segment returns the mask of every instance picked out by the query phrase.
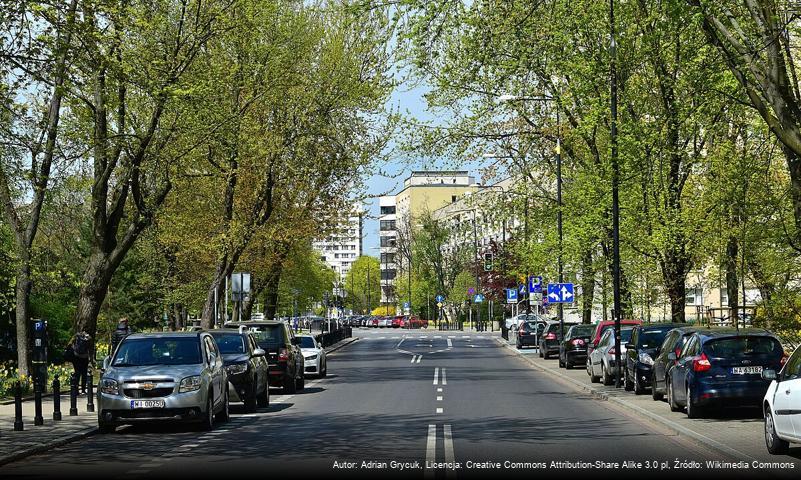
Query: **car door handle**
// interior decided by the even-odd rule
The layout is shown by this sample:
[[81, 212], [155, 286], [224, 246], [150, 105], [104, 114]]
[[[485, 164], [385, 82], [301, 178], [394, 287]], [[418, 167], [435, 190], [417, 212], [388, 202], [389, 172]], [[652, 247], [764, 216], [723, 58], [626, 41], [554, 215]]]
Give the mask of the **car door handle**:
[[789, 388], [785, 390], [785, 392], [787, 395], [791, 394], [791, 390]]

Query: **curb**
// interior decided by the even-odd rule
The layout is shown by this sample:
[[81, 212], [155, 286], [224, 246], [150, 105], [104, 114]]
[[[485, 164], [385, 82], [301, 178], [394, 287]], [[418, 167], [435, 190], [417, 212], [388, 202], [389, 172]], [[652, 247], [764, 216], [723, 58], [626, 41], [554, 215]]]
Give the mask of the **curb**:
[[86, 438], [93, 435], [99, 431], [96, 427], [88, 427], [80, 431], [57, 438], [49, 442], [15, 452], [9, 455], [0, 458], [0, 466], [17, 461], [30, 456]]
[[533, 360], [519, 352], [513, 346], [502, 339], [498, 339], [500, 345], [510, 350], [527, 363], [539, 371], [557, 378], [573, 386], [590, 393], [595, 397], [615, 404], [637, 413], [655, 422], [679, 435], [684, 435], [696, 441], [721, 453], [740, 459], [746, 459], [750, 462], [758, 460], [749, 455], [727, 446], [692, 430], [617, 397], [611, 397], [605, 392], [595, 387], [576, 380], [555, 370], [544, 367], [538, 364]]
[[329, 349], [325, 351], [326, 355], [334, 352], [359, 340], [359, 337], [351, 337], [351, 338], [341, 341], [339, 345], [337, 345], [333, 348]]

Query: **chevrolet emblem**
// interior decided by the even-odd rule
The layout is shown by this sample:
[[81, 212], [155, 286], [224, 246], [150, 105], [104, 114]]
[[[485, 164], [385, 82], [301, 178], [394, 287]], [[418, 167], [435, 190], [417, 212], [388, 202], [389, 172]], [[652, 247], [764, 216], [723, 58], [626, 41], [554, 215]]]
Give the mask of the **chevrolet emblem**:
[[144, 390], [153, 390], [156, 386], [155, 384], [151, 383], [144, 383], [143, 382], [142, 387]]

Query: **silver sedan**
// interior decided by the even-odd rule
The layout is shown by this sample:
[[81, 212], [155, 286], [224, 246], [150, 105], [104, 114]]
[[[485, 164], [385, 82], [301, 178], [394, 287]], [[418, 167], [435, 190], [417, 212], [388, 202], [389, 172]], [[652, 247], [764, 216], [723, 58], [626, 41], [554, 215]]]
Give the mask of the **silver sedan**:
[[[602, 380], [604, 385], [611, 385], [616, 377], [617, 370], [615, 366], [615, 345], [614, 328], [608, 328], [602, 335], [598, 344], [588, 357], [587, 362], [587, 371], [592, 383], [596, 383]], [[621, 328], [620, 354], [620, 358], [623, 359], [626, 351], [625, 344], [629, 342], [633, 329], [631, 326], [626, 328]]]

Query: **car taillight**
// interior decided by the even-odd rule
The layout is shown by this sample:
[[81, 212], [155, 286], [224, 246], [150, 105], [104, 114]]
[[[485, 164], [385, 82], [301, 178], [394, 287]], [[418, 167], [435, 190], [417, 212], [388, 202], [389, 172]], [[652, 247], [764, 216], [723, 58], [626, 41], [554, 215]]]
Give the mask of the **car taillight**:
[[674, 351], [676, 357], [678, 358], [680, 354], [681, 350], [681, 347], [677, 347]]
[[711, 369], [711, 364], [704, 352], [703, 352], [701, 355], [693, 358], [693, 370], [696, 372], [701, 372], [706, 371]]
[[616, 354], [616, 351], [614, 347], [613, 347], [608, 350], [608, 353], [612, 355]]
[[555, 333], [547, 333], [544, 338], [547, 340], [555, 340], [556, 338], [556, 337]]
[[278, 360], [281, 361], [288, 361], [289, 357], [288, 352], [288, 350], [284, 348], [279, 349]]
[[585, 344], [585, 343], [583, 339], [575, 339], [570, 342], [575, 346], [581, 346]]

